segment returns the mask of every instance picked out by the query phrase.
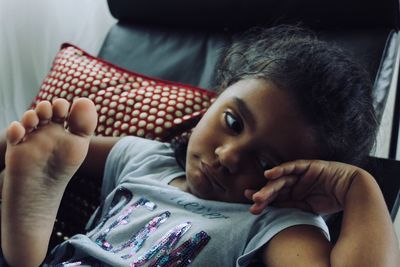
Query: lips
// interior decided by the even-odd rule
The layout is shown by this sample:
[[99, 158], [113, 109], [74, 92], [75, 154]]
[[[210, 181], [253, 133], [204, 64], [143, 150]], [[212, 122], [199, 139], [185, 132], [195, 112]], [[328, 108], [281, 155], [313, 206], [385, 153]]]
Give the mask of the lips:
[[214, 170], [213, 171], [212, 167], [202, 161], [200, 162], [201, 168], [201, 170], [208, 180], [215, 186], [219, 189], [223, 191], [225, 191], [225, 189], [219, 182], [218, 176]]

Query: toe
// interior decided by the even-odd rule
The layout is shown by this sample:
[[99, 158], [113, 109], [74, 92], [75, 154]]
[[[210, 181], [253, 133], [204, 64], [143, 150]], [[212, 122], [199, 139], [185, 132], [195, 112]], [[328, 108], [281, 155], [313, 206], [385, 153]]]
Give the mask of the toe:
[[72, 133], [83, 136], [87, 136], [92, 135], [94, 131], [97, 124], [97, 114], [95, 106], [93, 102], [87, 98], [79, 98], [73, 102], [70, 113], [68, 119], [68, 130]]
[[9, 126], [6, 131], [6, 138], [8, 143], [12, 145], [15, 145], [21, 142], [23, 139], [25, 135], [26, 131], [26, 129], [21, 123], [14, 121]]
[[23, 115], [21, 119], [21, 126], [22, 126], [27, 130], [25, 131], [30, 132], [38, 126], [39, 122], [39, 118], [37, 114], [34, 110], [27, 110]]
[[39, 119], [39, 125], [44, 125], [48, 124], [52, 116], [52, 107], [50, 102], [48, 101], [42, 101], [36, 106], [35, 111]]
[[60, 98], [57, 99], [53, 101], [53, 116], [52, 120], [55, 122], [60, 122], [58, 123], [64, 122], [68, 115], [68, 111], [70, 106], [70, 104], [67, 100]]

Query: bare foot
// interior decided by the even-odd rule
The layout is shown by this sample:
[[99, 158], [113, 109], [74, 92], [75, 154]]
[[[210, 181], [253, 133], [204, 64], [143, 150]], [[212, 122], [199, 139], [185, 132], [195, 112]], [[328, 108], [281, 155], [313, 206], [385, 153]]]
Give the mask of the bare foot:
[[60, 99], [55, 100], [53, 105], [46, 101], [39, 103], [35, 110], [26, 111], [20, 122], [12, 122], [7, 130], [7, 141], [5, 177], [3, 188], [2, 223], [2, 246], [4, 255], [11, 265], [21, 265], [26, 266], [27, 259], [21, 259], [20, 254], [23, 250], [25, 255], [32, 255], [31, 263], [41, 261], [46, 253], [49, 239], [61, 198], [66, 186], [70, 179], [82, 163], [86, 156], [90, 140], [97, 123], [97, 115], [94, 104], [90, 100], [82, 98], [74, 102], [69, 113], [69, 104], [66, 100]]

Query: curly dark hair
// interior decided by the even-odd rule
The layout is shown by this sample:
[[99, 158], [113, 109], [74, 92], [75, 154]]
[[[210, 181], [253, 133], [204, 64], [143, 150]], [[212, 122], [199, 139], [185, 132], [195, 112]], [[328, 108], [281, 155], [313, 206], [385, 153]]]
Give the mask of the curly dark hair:
[[366, 70], [356, 63], [351, 56], [335, 45], [318, 39], [312, 31], [296, 26], [280, 25], [269, 28], [253, 28], [234, 38], [232, 45], [225, 49], [218, 66], [216, 78], [214, 82], [220, 91], [240, 80], [252, 78], [258, 78], [270, 81], [283, 90], [287, 91], [294, 99], [297, 107], [314, 130], [321, 154], [321, 159], [332, 160], [358, 165], [362, 165], [375, 144], [377, 125], [374, 109], [372, 103], [372, 83]]

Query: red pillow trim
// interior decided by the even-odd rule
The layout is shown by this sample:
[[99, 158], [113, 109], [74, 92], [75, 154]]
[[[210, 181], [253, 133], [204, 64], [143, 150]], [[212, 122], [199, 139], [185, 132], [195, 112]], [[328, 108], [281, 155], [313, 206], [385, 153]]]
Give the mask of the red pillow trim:
[[33, 109], [39, 101], [44, 100], [52, 101], [57, 98], [64, 98], [71, 102], [77, 97], [87, 97], [93, 100], [99, 115], [99, 119], [95, 134], [106, 136], [116, 136], [135, 135], [152, 139], [168, 140], [174, 136], [193, 127], [215, 98], [217, 93], [197, 87], [150, 77], [123, 69], [111, 63], [93, 56], [73, 45], [65, 43], [57, 54], [49, 73], [43, 82], [39, 92], [31, 106]]

